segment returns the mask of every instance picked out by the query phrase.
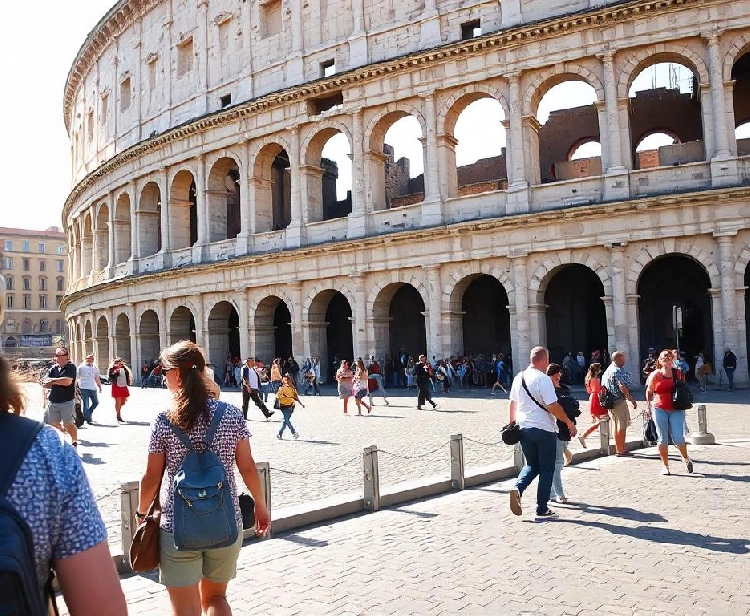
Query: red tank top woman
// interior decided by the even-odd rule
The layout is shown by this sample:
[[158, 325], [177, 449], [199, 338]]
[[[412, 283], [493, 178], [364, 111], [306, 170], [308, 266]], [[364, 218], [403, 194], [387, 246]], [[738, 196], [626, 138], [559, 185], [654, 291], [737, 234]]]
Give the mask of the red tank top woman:
[[602, 390], [601, 386], [600, 377], [590, 379], [586, 386], [587, 393], [589, 393], [590, 413], [595, 417], [599, 418], [608, 414], [608, 410], [601, 406], [598, 393]]

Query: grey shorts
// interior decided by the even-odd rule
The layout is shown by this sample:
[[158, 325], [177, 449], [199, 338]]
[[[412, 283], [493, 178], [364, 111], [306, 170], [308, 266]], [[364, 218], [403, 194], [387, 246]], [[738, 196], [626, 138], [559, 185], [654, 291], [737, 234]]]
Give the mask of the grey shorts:
[[75, 422], [75, 400], [64, 402], [48, 402], [47, 415], [46, 423], [50, 424], [71, 424]]
[[160, 583], [168, 587], [187, 587], [199, 583], [203, 577], [214, 583], [225, 584], [236, 577], [236, 566], [243, 540], [242, 531], [239, 532], [238, 539], [232, 546], [204, 551], [180, 551], [175, 548], [173, 534], [166, 532], [162, 529], [160, 533], [160, 561], [159, 565]]

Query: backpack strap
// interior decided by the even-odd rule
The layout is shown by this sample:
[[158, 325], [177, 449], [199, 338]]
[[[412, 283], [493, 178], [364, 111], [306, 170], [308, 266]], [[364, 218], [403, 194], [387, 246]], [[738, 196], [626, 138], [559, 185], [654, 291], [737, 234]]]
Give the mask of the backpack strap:
[[525, 381], [525, 379], [522, 375], [522, 386], [528, 395], [535, 404], [540, 408], [545, 411], [549, 412], [547, 408], [538, 402], [534, 397], [529, 390]]
[[5, 497], [12, 484], [21, 465], [42, 426], [41, 423], [5, 411], [0, 413], [0, 496]]
[[207, 432], [206, 435], [206, 444], [210, 447], [213, 443], [218, 426], [224, 414], [226, 406], [225, 402], [217, 401], [215, 411]]

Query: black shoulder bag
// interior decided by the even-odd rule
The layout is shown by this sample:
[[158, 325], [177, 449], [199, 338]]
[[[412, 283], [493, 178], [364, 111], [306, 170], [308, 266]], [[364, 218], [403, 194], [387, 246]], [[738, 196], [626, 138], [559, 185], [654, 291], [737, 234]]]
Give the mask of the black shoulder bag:
[[686, 410], [692, 408], [693, 399], [693, 395], [686, 383], [682, 379], [681, 371], [673, 370], [673, 377], [672, 404], [673, 410]]

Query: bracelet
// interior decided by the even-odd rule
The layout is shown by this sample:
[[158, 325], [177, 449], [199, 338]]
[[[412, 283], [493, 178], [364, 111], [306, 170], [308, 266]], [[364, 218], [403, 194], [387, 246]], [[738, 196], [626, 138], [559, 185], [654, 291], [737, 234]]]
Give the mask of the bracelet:
[[141, 513], [136, 511], [135, 514], [135, 518], [139, 520], [142, 520], [146, 518], [146, 514]]

